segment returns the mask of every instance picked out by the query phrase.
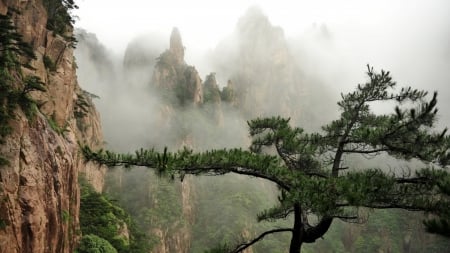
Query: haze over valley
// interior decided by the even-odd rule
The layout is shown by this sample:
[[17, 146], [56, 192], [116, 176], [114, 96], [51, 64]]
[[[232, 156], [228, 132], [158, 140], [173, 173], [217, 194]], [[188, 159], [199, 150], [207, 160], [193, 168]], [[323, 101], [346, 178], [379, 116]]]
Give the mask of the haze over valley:
[[78, 0], [0, 0], [0, 253], [316, 253], [389, 253], [447, 252], [450, 246], [450, 136], [447, 131], [450, 120], [450, 1], [398, 0], [238, 1], [178, 0], [154, 1]]
[[[256, 117], [280, 115], [291, 118], [291, 123], [312, 132], [339, 115], [335, 105], [341, 94], [347, 92], [366, 80], [366, 63], [377, 69], [389, 70], [401, 87], [407, 85], [439, 91], [439, 103], [445, 106], [450, 97], [447, 86], [450, 75], [446, 69], [450, 69], [449, 26], [448, 18], [439, 4], [388, 2], [371, 6], [355, 1], [337, 5], [332, 1], [320, 1], [320, 5], [301, 1], [298, 5], [276, 4], [269, 1], [254, 5], [233, 3], [216, 6], [210, 3], [182, 2], [151, 6], [138, 2], [133, 3], [136, 15], [114, 13], [119, 5], [111, 3], [111, 12], [106, 17], [122, 14], [125, 18], [111, 30], [96, 23], [97, 15], [91, 16], [87, 10], [83, 21], [83, 6], [89, 3], [81, 3], [77, 33], [78, 44], [75, 54], [78, 66], [78, 79], [83, 88], [99, 96], [94, 100], [100, 112], [108, 149], [125, 152], [143, 147], [161, 150], [165, 147], [175, 150], [185, 147], [200, 150], [240, 147], [246, 149], [250, 144], [247, 121]], [[271, 225], [265, 223], [254, 225], [254, 214], [276, 202], [274, 185], [259, 180], [249, 181], [247, 188], [242, 188], [242, 177], [230, 175], [220, 179], [208, 177], [187, 177], [186, 181], [171, 185], [144, 169], [134, 169], [127, 172], [111, 171], [106, 191], [132, 210], [148, 210], [158, 217], [152, 203], [162, 201], [179, 203], [171, 207], [181, 214], [182, 226], [173, 225], [181, 221], [172, 217], [164, 223], [144, 225], [160, 238], [159, 252], [177, 252], [178, 248], [190, 246], [185, 252], [198, 252], [215, 246], [213, 242], [236, 240], [236, 234], [253, 235]], [[338, 238], [339, 231], [347, 231], [349, 239], [337, 238], [333, 247], [326, 241], [309, 250], [326, 252], [345, 243], [346, 250], [358, 251], [357, 238], [384, 227], [352, 229], [340, 223], [332, 236]], [[379, 237], [384, 246], [379, 245], [378, 250], [399, 247], [407, 240], [409, 244], [418, 246], [408, 239], [412, 236], [423, 245], [429, 245], [422, 234], [403, 232], [398, 239], [389, 234]], [[255, 252], [274, 252], [282, 249], [288, 238], [280, 236], [254, 247]], [[247, 207], [223, 194], [231, 189], [237, 190], [229, 196], [246, 192]], [[450, 120], [448, 112], [441, 110], [440, 123], [445, 126]], [[223, 206], [237, 207], [238, 213], [221, 213]], [[378, 112], [390, 112], [393, 106], [375, 105]], [[388, 168], [393, 160], [380, 160], [382, 166]], [[138, 189], [132, 190], [134, 197], [130, 197], [130, 186], [144, 184]], [[142, 213], [133, 213], [140, 220], [149, 219]], [[383, 224], [386, 212], [377, 218]], [[421, 227], [420, 223], [410, 223], [410, 227]], [[160, 194], [169, 190], [171, 198]], [[391, 233], [402, 227], [401, 221]], [[419, 251], [433, 249], [422, 246]], [[200, 231], [208, 231], [207, 237]]]

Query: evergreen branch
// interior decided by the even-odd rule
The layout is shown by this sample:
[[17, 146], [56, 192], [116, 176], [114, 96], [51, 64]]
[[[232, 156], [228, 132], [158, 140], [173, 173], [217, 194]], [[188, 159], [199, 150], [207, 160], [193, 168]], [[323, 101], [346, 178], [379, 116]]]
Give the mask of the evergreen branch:
[[84, 156], [87, 161], [92, 161], [109, 166], [140, 166], [154, 168], [159, 172], [163, 174], [168, 173], [172, 175], [177, 172], [180, 175], [188, 174], [195, 175], [221, 175], [229, 173], [233, 173], [266, 179], [277, 184], [284, 189], [289, 190], [290, 188], [288, 175], [284, 176], [280, 173], [280, 165], [279, 160], [274, 157], [266, 155], [250, 155], [250, 152], [238, 149], [228, 150], [215, 150], [203, 153], [193, 154], [192, 151], [186, 149], [177, 153], [173, 153], [167, 152], [167, 148], [162, 154], [153, 150], [143, 150], [137, 151], [135, 155], [129, 154], [117, 154], [113, 152], [100, 150], [95, 152], [86, 146], [82, 146], [81, 150]]

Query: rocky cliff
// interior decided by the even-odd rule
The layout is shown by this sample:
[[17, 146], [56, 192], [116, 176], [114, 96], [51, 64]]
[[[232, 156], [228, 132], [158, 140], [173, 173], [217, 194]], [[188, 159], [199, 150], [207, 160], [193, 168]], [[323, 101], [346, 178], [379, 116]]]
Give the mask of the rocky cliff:
[[35, 55], [35, 59], [23, 57], [19, 60], [28, 63], [29, 67], [11, 71], [15, 90], [23, 89], [23, 77], [34, 76], [41, 80], [45, 91], [33, 91], [28, 95], [33, 105], [37, 105], [33, 116], [29, 116], [23, 106], [17, 107], [8, 123], [12, 131], [4, 137], [4, 142], [0, 147], [1, 154], [9, 162], [0, 168], [0, 220], [2, 225], [0, 229], [0, 253], [33, 252], [39, 253], [62, 252], [73, 252], [79, 236], [79, 197], [78, 174], [83, 171], [99, 191], [102, 189], [104, 169], [92, 164], [84, 164], [79, 152], [79, 143], [85, 143], [99, 148], [103, 141], [98, 115], [91, 100], [91, 95], [80, 89], [76, 80], [76, 66], [73, 55], [72, 29], [70, 23], [59, 29], [52, 27], [49, 18], [53, 1], [0, 0], [0, 14], [9, 17], [18, 34], [22, 35], [22, 40], [30, 45]]

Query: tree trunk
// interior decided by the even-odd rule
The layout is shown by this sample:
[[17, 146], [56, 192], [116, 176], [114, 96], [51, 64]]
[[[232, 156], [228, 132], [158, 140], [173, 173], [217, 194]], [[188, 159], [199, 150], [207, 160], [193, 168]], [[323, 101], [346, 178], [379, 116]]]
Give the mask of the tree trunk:
[[301, 249], [303, 233], [303, 228], [301, 210], [300, 205], [296, 203], [295, 205], [294, 203], [294, 224], [291, 241], [289, 253], [300, 253]]

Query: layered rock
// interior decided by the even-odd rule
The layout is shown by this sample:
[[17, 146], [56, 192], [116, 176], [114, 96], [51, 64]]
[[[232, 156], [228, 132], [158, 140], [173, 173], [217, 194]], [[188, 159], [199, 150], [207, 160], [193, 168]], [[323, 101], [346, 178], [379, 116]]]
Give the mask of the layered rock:
[[[43, 82], [47, 92], [35, 92], [30, 95], [40, 107], [33, 118], [27, 117], [21, 109], [16, 109], [14, 119], [9, 122], [13, 130], [6, 138], [5, 143], [0, 146], [1, 153], [10, 163], [0, 168], [0, 220], [5, 225], [0, 228], [0, 253], [32, 252], [41, 253], [73, 252], [79, 236], [78, 224], [79, 202], [78, 173], [83, 171], [95, 182], [98, 190], [102, 189], [104, 169], [92, 164], [85, 164], [79, 152], [79, 142], [98, 147], [103, 143], [98, 115], [90, 98], [77, 85], [72, 43], [68, 40], [46, 29], [47, 19], [47, 12], [41, 1], [8, 0], [10, 1], [0, 1], [0, 14], [4, 15], [13, 9], [19, 12], [12, 12], [12, 21], [25, 42], [30, 43], [37, 57], [29, 63], [35, 69], [22, 69], [23, 75], [38, 76]], [[70, 28], [65, 36], [71, 37]]]

